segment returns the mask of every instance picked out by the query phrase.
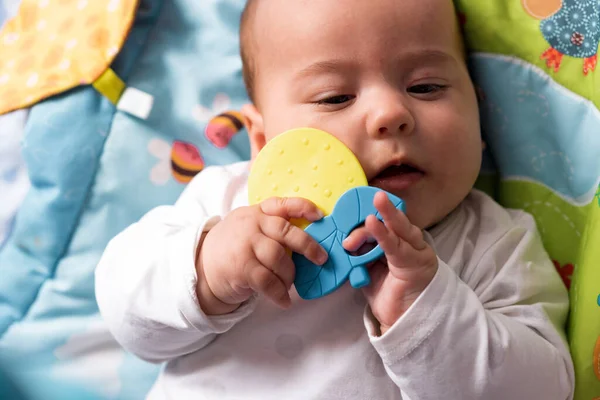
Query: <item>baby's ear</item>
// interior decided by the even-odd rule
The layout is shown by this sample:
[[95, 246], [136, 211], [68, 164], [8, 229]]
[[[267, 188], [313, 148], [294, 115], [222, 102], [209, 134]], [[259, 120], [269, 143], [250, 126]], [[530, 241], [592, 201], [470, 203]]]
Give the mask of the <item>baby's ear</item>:
[[248, 132], [250, 142], [252, 159], [254, 159], [258, 153], [264, 146], [266, 143], [263, 118], [254, 104], [247, 104], [242, 107], [241, 112], [243, 116], [245, 125]]

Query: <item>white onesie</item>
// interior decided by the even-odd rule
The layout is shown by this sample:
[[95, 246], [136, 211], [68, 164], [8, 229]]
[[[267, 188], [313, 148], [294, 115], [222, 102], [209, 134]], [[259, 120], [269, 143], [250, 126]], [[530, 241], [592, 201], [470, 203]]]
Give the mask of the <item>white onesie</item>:
[[293, 291], [291, 309], [281, 310], [262, 297], [253, 297], [232, 314], [207, 317], [200, 308], [195, 293], [197, 280], [194, 259], [200, 236], [235, 207], [247, 206], [247, 162], [221, 167], [209, 167], [191, 182], [175, 205], [156, 208], [111, 241], [96, 271], [96, 289], [100, 310], [117, 340], [127, 349], [145, 360], [168, 363], [149, 395], [148, 399], [283, 400], [337, 399], [528, 400], [572, 399], [574, 373], [563, 330], [568, 310], [568, 294], [542, 245], [531, 216], [521, 211], [504, 209], [486, 195], [475, 190], [445, 220], [424, 234], [439, 256], [439, 270], [431, 283], [412, 306], [383, 336], [377, 338], [375, 324], [361, 292], [348, 284], [322, 299], [304, 301]]

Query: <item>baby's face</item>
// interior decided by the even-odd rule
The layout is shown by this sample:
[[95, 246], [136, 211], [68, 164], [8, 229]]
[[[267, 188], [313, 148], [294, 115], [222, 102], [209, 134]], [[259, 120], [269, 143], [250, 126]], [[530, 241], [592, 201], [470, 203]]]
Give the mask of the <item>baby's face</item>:
[[336, 136], [352, 150], [362, 164], [369, 182], [402, 198], [406, 203], [408, 216], [415, 225], [425, 228], [438, 222], [455, 208], [469, 192], [478, 175], [481, 159], [481, 143], [477, 101], [460, 48], [451, 0], [263, 0], [258, 7], [253, 32], [257, 47], [253, 54], [256, 67], [255, 92], [259, 113], [251, 117], [250, 136], [255, 149], [282, 132], [295, 127], [311, 127], [324, 130]]

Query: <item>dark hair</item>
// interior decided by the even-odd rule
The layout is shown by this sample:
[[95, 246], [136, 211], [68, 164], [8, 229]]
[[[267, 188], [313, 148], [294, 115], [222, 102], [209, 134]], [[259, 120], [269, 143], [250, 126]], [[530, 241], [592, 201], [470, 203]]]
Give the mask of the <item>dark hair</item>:
[[252, 55], [256, 48], [256, 44], [254, 40], [252, 32], [253, 28], [253, 22], [257, 0], [248, 0], [242, 13], [240, 23], [239, 39], [240, 43], [240, 52], [242, 63], [242, 74], [247, 93], [251, 101], [255, 103], [254, 87], [255, 65]]

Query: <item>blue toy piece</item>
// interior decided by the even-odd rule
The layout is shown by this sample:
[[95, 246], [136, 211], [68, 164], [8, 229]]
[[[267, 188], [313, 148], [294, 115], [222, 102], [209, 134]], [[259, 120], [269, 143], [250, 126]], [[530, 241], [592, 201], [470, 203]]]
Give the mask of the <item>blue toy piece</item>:
[[[371, 281], [365, 265], [383, 256], [383, 250], [378, 245], [367, 253], [359, 256], [350, 255], [342, 246], [343, 240], [357, 227], [363, 223], [369, 215], [375, 215], [378, 219], [383, 220], [373, 204], [374, 195], [382, 189], [366, 186], [361, 186], [347, 191], [340, 197], [330, 215], [309, 225], [305, 231], [325, 248], [329, 255], [327, 262], [321, 266], [316, 265], [300, 254], [294, 253], [292, 257], [296, 267], [295, 287], [300, 296], [305, 299], [315, 299], [331, 293], [342, 286], [348, 278], [352, 286], [356, 288], [367, 286]], [[405, 203], [399, 198], [389, 193], [385, 192], [396, 208], [405, 213]]]

